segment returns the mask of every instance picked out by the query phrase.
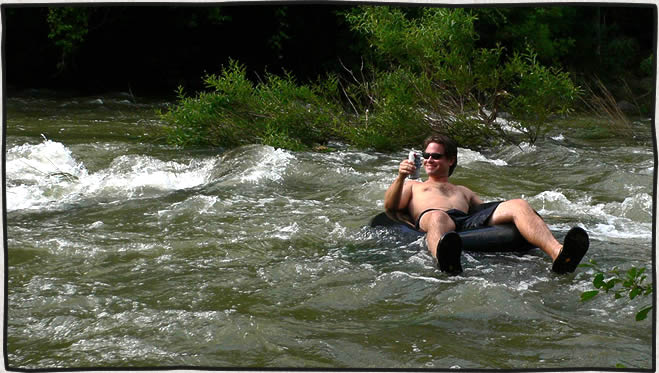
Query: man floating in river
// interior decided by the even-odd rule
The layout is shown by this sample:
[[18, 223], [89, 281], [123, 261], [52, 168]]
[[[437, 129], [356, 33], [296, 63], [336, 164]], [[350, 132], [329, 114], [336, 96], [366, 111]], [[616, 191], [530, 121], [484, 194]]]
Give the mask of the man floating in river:
[[406, 212], [416, 223], [416, 229], [425, 232], [428, 249], [433, 257], [437, 259], [440, 270], [454, 274], [462, 272], [461, 260], [462, 244], [458, 231], [499, 224], [513, 223], [525, 239], [531, 244], [539, 248], [553, 259], [552, 270], [557, 273], [566, 273], [574, 271], [588, 249], [589, 241], [587, 233], [579, 227], [574, 227], [568, 232], [562, 245], [558, 242], [542, 219], [525, 200], [520, 199], [484, 204], [476, 194], [466, 187], [452, 184], [448, 180], [457, 164], [457, 145], [449, 138], [443, 135], [434, 135], [424, 141], [423, 165], [429, 179], [424, 182], [405, 179], [416, 170], [414, 163], [404, 159], [400, 164], [398, 176], [386, 192], [384, 206], [388, 215], [395, 216], [398, 211]]

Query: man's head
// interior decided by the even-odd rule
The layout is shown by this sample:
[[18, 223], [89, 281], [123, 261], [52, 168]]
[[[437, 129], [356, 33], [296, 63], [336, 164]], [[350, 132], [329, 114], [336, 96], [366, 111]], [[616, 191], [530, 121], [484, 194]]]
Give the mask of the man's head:
[[453, 160], [453, 162], [449, 169], [448, 175], [450, 176], [453, 172], [457, 164], [457, 146], [455, 142], [447, 136], [440, 134], [434, 134], [427, 138], [424, 142], [424, 152], [427, 152], [428, 146], [432, 143], [443, 145], [445, 156], [448, 161]]

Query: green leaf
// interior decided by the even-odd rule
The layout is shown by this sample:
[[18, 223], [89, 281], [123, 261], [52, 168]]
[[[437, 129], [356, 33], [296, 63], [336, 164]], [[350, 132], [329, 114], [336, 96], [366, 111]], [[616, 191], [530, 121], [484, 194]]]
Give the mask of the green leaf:
[[602, 273], [598, 273], [593, 280], [593, 285], [598, 289], [600, 289], [604, 284], [604, 274]]
[[641, 321], [648, 317], [647, 316], [649, 312], [653, 307], [652, 306], [648, 306], [640, 311], [636, 314], [636, 321]]
[[641, 293], [641, 289], [637, 287], [630, 291], [629, 296], [630, 299], [634, 299], [635, 297]]
[[628, 277], [628, 278], [633, 279], [636, 277], [637, 273], [637, 269], [634, 267], [633, 267], [629, 269], [627, 273]]
[[611, 289], [615, 286], [617, 282], [620, 282], [620, 280], [616, 279], [612, 279], [607, 282], [605, 282], [604, 287], [607, 291]]
[[581, 294], [581, 301], [586, 301], [593, 298], [594, 297], [599, 294], [599, 292], [598, 290], [594, 290], [592, 291], [588, 291]]

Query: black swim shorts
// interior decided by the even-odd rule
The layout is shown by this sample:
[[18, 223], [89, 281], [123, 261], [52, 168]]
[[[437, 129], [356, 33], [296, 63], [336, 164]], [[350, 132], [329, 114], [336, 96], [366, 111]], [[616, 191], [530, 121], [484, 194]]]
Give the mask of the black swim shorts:
[[[456, 225], [456, 232], [479, 228], [487, 226], [490, 218], [498, 206], [503, 201], [497, 201], [495, 202], [489, 202], [470, 208], [469, 213], [466, 213], [460, 210], [454, 209], [448, 210], [446, 212]], [[416, 230], [421, 230], [419, 224], [422, 217], [425, 213], [442, 209], [427, 209], [420, 214], [415, 225]]]

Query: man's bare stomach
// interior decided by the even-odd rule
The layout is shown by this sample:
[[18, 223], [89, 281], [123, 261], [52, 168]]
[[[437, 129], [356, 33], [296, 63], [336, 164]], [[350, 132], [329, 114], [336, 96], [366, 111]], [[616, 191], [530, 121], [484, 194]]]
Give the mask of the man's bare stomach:
[[469, 203], [465, 195], [460, 190], [456, 189], [452, 190], [448, 195], [444, 193], [439, 193], [433, 188], [415, 188], [412, 198], [408, 206], [408, 212], [415, 221], [423, 211], [430, 209], [437, 209], [445, 211], [456, 209], [467, 213], [469, 209]]

